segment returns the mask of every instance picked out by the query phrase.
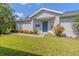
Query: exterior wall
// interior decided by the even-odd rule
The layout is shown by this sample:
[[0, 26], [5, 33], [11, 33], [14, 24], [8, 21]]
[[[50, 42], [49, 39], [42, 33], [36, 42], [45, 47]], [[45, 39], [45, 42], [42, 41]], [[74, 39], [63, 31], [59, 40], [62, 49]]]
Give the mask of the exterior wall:
[[[38, 20], [34, 20], [34, 27], [33, 25], [34, 29], [37, 29], [38, 33], [41, 34], [45, 33], [44, 31], [43, 33], [42, 26], [42, 22], [44, 22], [44, 20], [42, 21]], [[54, 25], [54, 20], [50, 19], [52, 20], [47, 20], [48, 22], [48, 31], [52, 30], [52, 28]], [[38, 27], [35, 25], [40, 25]]]
[[57, 16], [61, 15], [53, 12], [49, 12], [44, 10], [45, 11], [40, 11], [42, 12], [38, 13], [32, 17], [32, 19], [36, 19], [46, 17], [48, 17], [46, 18], [51, 17]]
[[52, 29], [54, 26], [54, 19], [50, 20], [48, 22], [48, 31], [52, 30]]
[[[60, 24], [59, 23], [59, 16], [60, 14], [55, 13], [51, 12], [53, 13], [46, 11], [41, 11], [41, 12], [33, 16], [32, 19], [34, 19], [34, 23], [33, 27], [36, 28], [37, 28], [38, 32], [41, 33], [45, 33], [43, 32], [42, 31], [42, 22], [44, 21], [48, 21], [48, 31], [53, 29], [51, 28], [55, 26], [54, 25]], [[37, 24], [40, 24], [40, 27], [36, 27], [36, 23]]]
[[59, 19], [60, 17], [59, 16], [55, 16], [54, 25], [54, 27], [59, 24]]
[[77, 36], [78, 33], [75, 32], [72, 27], [73, 23], [74, 23], [73, 18], [61, 18], [60, 20], [60, 24], [64, 26], [65, 30], [63, 33], [64, 34], [65, 34], [69, 37], [73, 37]]
[[33, 21], [19, 21], [17, 22], [16, 23], [16, 30], [33, 30]]
[[34, 20], [33, 29], [36, 29], [38, 32], [39, 33], [41, 34], [42, 32], [42, 21], [36, 20]]
[[[38, 31], [38, 33], [42, 34], [44, 32], [42, 31], [42, 23], [43, 21], [48, 21], [48, 31], [52, 30], [52, 27], [55, 27], [57, 24], [60, 24], [63, 25], [65, 29], [65, 31], [63, 32], [63, 34], [66, 34], [68, 37], [72, 37], [72, 36], [75, 37], [77, 34], [79, 34], [78, 32], [74, 32], [74, 30], [72, 29], [72, 26], [74, 22], [72, 17], [70, 18], [69, 16], [68, 18], [60, 18], [59, 16], [60, 16], [60, 14], [54, 13], [53, 12], [51, 13], [51, 12], [47, 12], [47, 11], [41, 11], [41, 12], [36, 14], [35, 16], [32, 17], [32, 21], [18, 21], [16, 22], [16, 30], [33, 30], [36, 29]], [[39, 19], [37, 20], [37, 19]], [[36, 26], [36, 25], [38, 25]], [[55, 17], [55, 18], [54, 17]], [[44, 19], [43, 19], [44, 18]], [[50, 19], [49, 19], [50, 18]], [[52, 18], [52, 19], [51, 18]], [[54, 19], [53, 18], [54, 18]], [[42, 19], [42, 20], [41, 19]]]
[[[37, 30], [39, 34], [43, 34], [42, 27], [42, 22], [46, 20], [41, 20], [43, 21], [39, 20], [35, 20], [35, 19], [31, 21], [26, 22], [28, 21], [25, 21], [21, 22], [23, 21], [16, 22], [16, 30], [31, 30], [36, 29]], [[48, 31], [52, 29], [53, 26], [54, 28], [54, 19], [52, 20], [53, 19], [49, 20], [49, 19], [45, 21], [48, 21]], [[41, 25], [39, 27], [35, 26], [37, 25]]]

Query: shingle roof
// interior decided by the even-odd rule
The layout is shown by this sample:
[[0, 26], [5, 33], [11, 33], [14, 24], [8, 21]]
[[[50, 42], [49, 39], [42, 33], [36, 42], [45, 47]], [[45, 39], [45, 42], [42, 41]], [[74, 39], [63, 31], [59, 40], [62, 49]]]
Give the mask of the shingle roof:
[[67, 11], [62, 13], [74, 13], [77, 12], [75, 13], [79, 12], [79, 10], [75, 10], [71, 11]]

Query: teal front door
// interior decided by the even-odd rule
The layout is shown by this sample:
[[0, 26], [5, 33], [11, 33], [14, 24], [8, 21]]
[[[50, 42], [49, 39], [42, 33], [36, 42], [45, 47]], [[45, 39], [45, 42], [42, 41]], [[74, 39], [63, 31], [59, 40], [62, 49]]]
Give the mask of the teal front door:
[[47, 32], [48, 30], [48, 21], [44, 21], [43, 23], [42, 21], [42, 28], [43, 32]]

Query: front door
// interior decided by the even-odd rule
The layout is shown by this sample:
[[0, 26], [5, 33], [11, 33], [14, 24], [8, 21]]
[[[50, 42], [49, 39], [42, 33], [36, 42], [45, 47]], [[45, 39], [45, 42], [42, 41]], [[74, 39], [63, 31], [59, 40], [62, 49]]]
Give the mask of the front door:
[[48, 30], [48, 21], [44, 21], [42, 24], [42, 28], [43, 32], [47, 32]]

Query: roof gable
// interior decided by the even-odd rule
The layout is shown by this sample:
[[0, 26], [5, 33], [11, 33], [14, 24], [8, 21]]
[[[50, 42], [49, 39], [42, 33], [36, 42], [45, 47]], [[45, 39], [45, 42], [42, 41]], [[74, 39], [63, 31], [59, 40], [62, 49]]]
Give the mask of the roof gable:
[[30, 16], [28, 17], [30, 18], [34, 16], [43, 11], [47, 11], [51, 13], [63, 14], [63, 12], [58, 11], [45, 8], [42, 8], [40, 9], [34, 13]]

